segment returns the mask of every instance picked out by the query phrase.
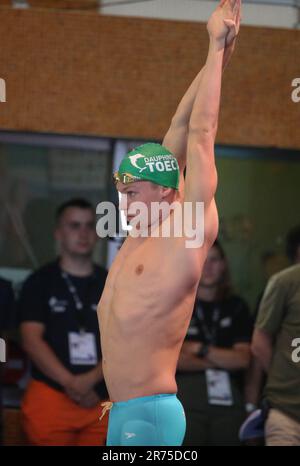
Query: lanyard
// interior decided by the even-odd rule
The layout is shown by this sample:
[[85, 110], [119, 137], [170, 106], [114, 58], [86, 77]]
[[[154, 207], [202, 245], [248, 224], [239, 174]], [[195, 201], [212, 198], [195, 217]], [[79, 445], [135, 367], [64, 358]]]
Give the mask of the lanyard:
[[212, 324], [211, 329], [209, 329], [205, 321], [203, 308], [200, 303], [201, 302], [197, 302], [196, 307], [196, 314], [198, 318], [201, 323], [201, 328], [203, 332], [207, 344], [214, 344], [216, 343], [217, 329], [218, 323], [220, 319], [221, 312], [219, 307], [215, 307], [212, 312]]
[[80, 329], [80, 333], [85, 332], [86, 328], [85, 321], [85, 317], [84, 306], [79, 296], [76, 288], [70, 277], [67, 272], [63, 271], [62, 270], [61, 275], [65, 282], [69, 292], [71, 295], [73, 299], [77, 313], [76, 311], [76, 317], [78, 321]]

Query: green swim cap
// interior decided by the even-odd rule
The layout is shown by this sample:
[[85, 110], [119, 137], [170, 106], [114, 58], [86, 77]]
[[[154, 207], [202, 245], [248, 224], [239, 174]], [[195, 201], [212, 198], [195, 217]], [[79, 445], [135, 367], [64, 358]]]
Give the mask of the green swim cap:
[[178, 163], [176, 159], [170, 151], [161, 145], [156, 143], [146, 143], [134, 149], [125, 155], [121, 163], [118, 171], [114, 175], [115, 182], [119, 181], [125, 184], [137, 181], [149, 181], [162, 186], [173, 188], [178, 190], [179, 185], [180, 173]]

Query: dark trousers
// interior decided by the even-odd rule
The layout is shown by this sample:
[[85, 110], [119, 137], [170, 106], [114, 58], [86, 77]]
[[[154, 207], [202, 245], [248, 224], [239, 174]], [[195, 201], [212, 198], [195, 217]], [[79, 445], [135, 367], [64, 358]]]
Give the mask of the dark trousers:
[[203, 371], [202, 373], [179, 373], [176, 378], [178, 387], [178, 397], [183, 404], [186, 415], [186, 433], [183, 445], [188, 446], [206, 446], [240, 445], [238, 437], [239, 428], [245, 419], [244, 403], [239, 389], [232, 383], [232, 388], [234, 404], [231, 406], [216, 406], [208, 404], [205, 375]]

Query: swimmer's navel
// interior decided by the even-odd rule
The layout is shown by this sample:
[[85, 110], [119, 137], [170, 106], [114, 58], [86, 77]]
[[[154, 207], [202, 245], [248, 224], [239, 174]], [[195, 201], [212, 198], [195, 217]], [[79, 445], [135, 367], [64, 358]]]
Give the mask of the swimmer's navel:
[[137, 275], [141, 275], [144, 269], [144, 266], [141, 264], [137, 266], [135, 270], [135, 272]]

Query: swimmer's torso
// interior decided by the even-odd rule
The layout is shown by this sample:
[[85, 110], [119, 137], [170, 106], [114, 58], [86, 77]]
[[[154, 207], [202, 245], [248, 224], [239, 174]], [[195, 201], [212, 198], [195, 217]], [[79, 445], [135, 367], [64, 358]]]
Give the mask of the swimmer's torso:
[[189, 323], [194, 303], [196, 290], [204, 260], [198, 252], [184, 248], [184, 238], [171, 239], [167, 238], [136, 238], [128, 237], [122, 247], [111, 267], [101, 299], [98, 306], [98, 314], [101, 338], [103, 372], [111, 401], [118, 401], [160, 393], [175, 393], [177, 389], [175, 378], [176, 367], [179, 354]]

